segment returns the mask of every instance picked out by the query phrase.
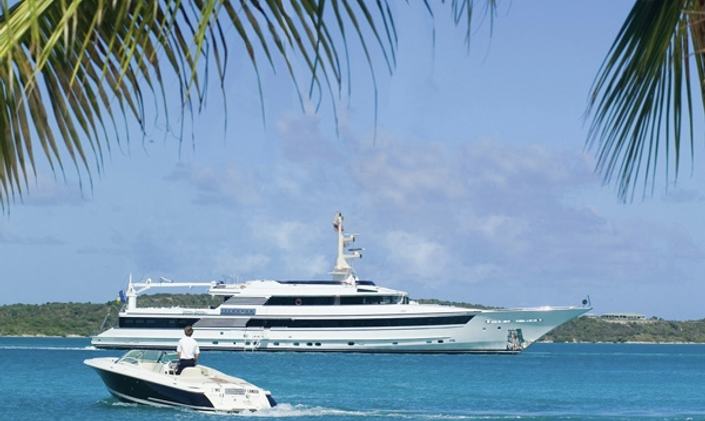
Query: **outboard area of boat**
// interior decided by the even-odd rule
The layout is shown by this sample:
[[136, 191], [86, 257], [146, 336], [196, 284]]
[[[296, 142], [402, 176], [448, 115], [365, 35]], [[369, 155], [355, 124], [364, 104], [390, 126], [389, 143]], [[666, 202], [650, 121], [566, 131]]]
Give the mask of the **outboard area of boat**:
[[112, 395], [123, 401], [158, 406], [169, 406], [187, 408], [202, 411], [231, 412], [251, 412], [274, 407], [276, 403], [270, 392], [239, 378], [227, 375], [212, 368], [201, 365], [184, 368], [180, 375], [176, 375], [178, 360], [176, 352], [152, 350], [131, 350], [119, 358], [94, 358], [85, 360], [84, 364], [96, 370]]

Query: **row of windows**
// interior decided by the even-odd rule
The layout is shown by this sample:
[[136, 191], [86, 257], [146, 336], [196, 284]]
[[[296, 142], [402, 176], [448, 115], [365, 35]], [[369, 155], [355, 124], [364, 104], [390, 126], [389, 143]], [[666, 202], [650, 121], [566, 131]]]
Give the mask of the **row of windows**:
[[303, 305], [335, 305], [335, 297], [331, 296], [316, 296], [300, 297], [278, 296], [274, 296], [269, 298], [264, 305], [284, 306]]
[[119, 320], [119, 327], [124, 328], [183, 328], [187, 326], [195, 324], [199, 319], [197, 318], [177, 318], [135, 317], [121, 317]]
[[303, 296], [299, 297], [293, 296], [276, 296], [270, 297], [264, 305], [285, 306], [295, 306], [304, 305], [308, 306], [327, 305], [356, 305], [379, 304], [408, 304], [408, 297], [397, 295], [391, 295], [387, 296], [343, 296], [339, 297], [329, 296]]
[[[438, 340], [426, 340], [426, 344], [431, 344], [434, 342], [441, 344], [445, 342], [442, 338]], [[322, 346], [321, 342], [305, 342], [304, 344], [307, 346]], [[287, 343], [280, 344], [277, 340], [271, 343], [274, 346], [287, 346]], [[257, 343], [249, 341], [244, 342], [244, 346], [248, 346], [257, 345]], [[217, 340], [214, 340], [210, 343], [214, 345], [219, 345], [221, 341]], [[293, 342], [289, 344], [297, 347], [302, 344], [299, 342]], [[346, 343], [349, 346], [355, 346], [357, 343], [351, 341]], [[236, 345], [239, 343], [236, 341], [232, 341], [232, 345]], [[398, 345], [398, 342], [395, 341], [390, 344], [394, 345]], [[456, 342], [453, 338], [448, 342]], [[365, 345], [364, 344], [358, 344], [359, 345]]]
[[[262, 327], [267, 328], [276, 327], [299, 328], [334, 328], [367, 327], [410, 326], [449, 325], [457, 325], [467, 323], [473, 315], [460, 316], [417, 317], [395, 318], [351, 319], [274, 319], [254, 318], [247, 320], [246, 327]], [[182, 328], [196, 323], [199, 319], [195, 318], [171, 318], [123, 317], [119, 319], [119, 328]]]
[[343, 305], [376, 304], [408, 304], [408, 297], [402, 296], [392, 295], [394, 296], [340, 296], [340, 304]]
[[[283, 284], [293, 284], [316, 285], [338, 285], [346, 283], [343, 281], [319, 280], [291, 280], [285, 281], [279, 280], [278, 283]], [[375, 286], [375, 283], [373, 281], [365, 280], [356, 280], [354, 284], [359, 285]]]
[[466, 323], [474, 316], [470, 315], [464, 316], [417, 317], [397, 318], [354, 319], [272, 319], [254, 318], [249, 320], [246, 325], [248, 327], [262, 327], [267, 328], [276, 327], [299, 328], [338, 328], [361, 327], [415, 326], [442, 325], [457, 325]]

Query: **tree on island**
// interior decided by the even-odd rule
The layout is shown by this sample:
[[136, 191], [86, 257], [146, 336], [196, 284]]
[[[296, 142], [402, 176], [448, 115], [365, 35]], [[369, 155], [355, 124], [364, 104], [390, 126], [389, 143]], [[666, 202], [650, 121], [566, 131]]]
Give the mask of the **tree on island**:
[[[258, 78], [263, 67], [284, 67], [291, 78], [303, 109], [304, 98], [338, 97], [350, 89], [350, 64], [352, 43], [369, 66], [374, 86], [378, 67], [393, 72], [398, 40], [394, 17], [396, 8], [412, 6], [388, 0], [43, 0], [22, 0], [14, 2], [2, 1], [0, 7], [0, 203], [3, 209], [29, 189], [31, 177], [36, 177], [37, 155], [45, 157], [54, 172], [64, 174], [66, 164], [75, 168], [81, 182], [101, 170], [111, 144], [120, 142], [121, 134], [129, 135], [127, 124], [136, 120], [144, 132], [146, 122], [145, 101], [155, 100], [157, 109], [166, 112], [166, 125], [170, 127], [166, 91], [178, 93], [181, 124], [177, 138], [183, 139], [183, 118], [203, 110], [206, 90], [213, 73], [222, 89], [226, 81], [226, 69], [233, 50], [240, 47]], [[590, 98], [589, 114], [593, 117], [587, 142], [597, 154], [597, 169], [608, 182], [616, 182], [620, 197], [629, 200], [640, 183], [644, 192], [653, 189], [657, 169], [665, 169], [666, 180], [678, 175], [683, 147], [694, 157], [694, 119], [703, 110], [693, 111], [696, 98], [691, 83], [700, 88], [701, 101], [705, 90], [705, 3], [692, 0], [655, 1], [637, 0], [597, 75]], [[426, 9], [431, 20], [438, 8], [448, 9], [455, 24], [464, 27], [467, 43], [477, 17], [493, 19], [497, 5], [495, 0], [445, 0], [440, 3], [424, 0], [416, 5]]]

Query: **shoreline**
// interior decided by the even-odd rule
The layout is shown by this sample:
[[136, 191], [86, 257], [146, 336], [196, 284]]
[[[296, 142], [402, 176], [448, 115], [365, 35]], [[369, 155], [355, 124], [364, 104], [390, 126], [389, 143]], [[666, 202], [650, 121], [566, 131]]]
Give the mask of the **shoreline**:
[[535, 344], [574, 344], [578, 345], [585, 344], [613, 344], [620, 345], [618, 344], [635, 345], [705, 345], [705, 342], [691, 342], [669, 341], [659, 341], [655, 342], [643, 341], [626, 341], [620, 342], [598, 341], [567, 341], [563, 342], [551, 341], [539, 341]]
[[[670, 341], [658, 342], [636, 341], [611, 342], [601, 341], [568, 341], [564, 342], [548, 341], [539, 341], [534, 344], [574, 344], [578, 345], [591, 344], [626, 345], [705, 345], [705, 342], [688, 342]], [[55, 339], [88, 339], [92, 336], [76, 335], [77, 334], [60, 335], [27, 334], [26, 334], [20, 335], [0, 335], [0, 339], [4, 338], [25, 339], [35, 338], [40, 339], [48, 338]]]

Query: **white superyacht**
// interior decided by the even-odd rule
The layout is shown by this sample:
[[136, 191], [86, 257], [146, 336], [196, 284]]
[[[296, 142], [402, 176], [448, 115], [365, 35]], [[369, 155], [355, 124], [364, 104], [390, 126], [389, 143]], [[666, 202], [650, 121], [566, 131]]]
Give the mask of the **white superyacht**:
[[[193, 324], [195, 337], [202, 349], [229, 350], [290, 351], [482, 353], [518, 353], [556, 327], [585, 313], [591, 309], [584, 300], [582, 306], [503, 309], [476, 309], [443, 305], [421, 304], [410, 300], [406, 292], [381, 287], [370, 281], [359, 280], [348, 260], [361, 257], [361, 248], [348, 248], [355, 240], [355, 235], [344, 234], [342, 214], [338, 213], [333, 224], [337, 234], [337, 257], [332, 280], [312, 281], [253, 280], [241, 283], [151, 281], [129, 282], [126, 292], [126, 305], [120, 313], [118, 327], [112, 328], [92, 338], [92, 345], [101, 348], [142, 348], [173, 349], [182, 334], [183, 327]], [[137, 297], [148, 290], [203, 287], [210, 295], [224, 298], [222, 304], [215, 308], [191, 309], [175, 307], [165, 308], [143, 308], [137, 306]]]

